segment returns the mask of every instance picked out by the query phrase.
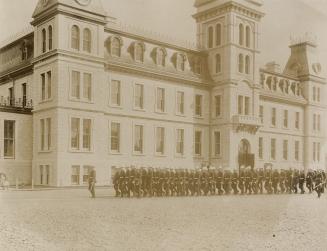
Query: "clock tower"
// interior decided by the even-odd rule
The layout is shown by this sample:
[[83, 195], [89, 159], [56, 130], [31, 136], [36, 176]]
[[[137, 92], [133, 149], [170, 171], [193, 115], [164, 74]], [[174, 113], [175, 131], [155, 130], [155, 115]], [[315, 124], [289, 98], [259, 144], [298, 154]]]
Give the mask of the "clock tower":
[[[100, 0], [39, 0], [33, 15], [33, 19], [31, 23], [34, 27], [34, 83], [33, 94], [34, 108], [33, 125], [34, 129], [33, 142], [33, 177], [35, 185], [42, 185], [61, 186], [71, 184], [72, 172], [83, 172], [83, 165], [79, 162], [84, 159], [87, 167], [96, 167], [101, 165], [98, 155], [102, 155], [101, 148], [97, 148], [94, 142], [101, 142], [102, 138], [96, 138], [94, 127], [99, 124], [100, 131], [102, 123], [100, 113], [104, 104], [104, 100], [99, 86], [105, 82], [104, 63], [104, 30], [106, 23], [106, 15]], [[82, 184], [83, 180], [76, 180], [76, 184]], [[78, 170], [74, 167], [79, 166]]]

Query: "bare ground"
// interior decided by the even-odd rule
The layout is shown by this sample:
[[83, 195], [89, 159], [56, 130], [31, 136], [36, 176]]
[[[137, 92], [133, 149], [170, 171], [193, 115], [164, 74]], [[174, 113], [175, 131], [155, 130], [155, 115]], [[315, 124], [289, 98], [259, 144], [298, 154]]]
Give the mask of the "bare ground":
[[143, 250], [252, 250], [327, 250], [327, 195], [318, 200], [316, 194], [293, 195], [214, 196], [207, 197], [122, 199], [112, 197], [112, 191], [107, 189], [97, 189], [97, 199], [90, 199], [87, 191], [79, 189], [36, 191], [0, 191], [0, 250]]

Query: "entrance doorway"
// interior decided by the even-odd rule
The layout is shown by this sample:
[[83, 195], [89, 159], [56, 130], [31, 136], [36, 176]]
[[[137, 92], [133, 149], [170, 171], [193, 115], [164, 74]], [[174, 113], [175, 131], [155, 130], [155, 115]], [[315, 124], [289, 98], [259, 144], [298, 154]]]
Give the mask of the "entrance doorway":
[[245, 139], [242, 139], [239, 145], [238, 159], [239, 167], [239, 168], [242, 166], [246, 167], [250, 166], [253, 170], [254, 166], [254, 154], [251, 154], [251, 147], [249, 141]]

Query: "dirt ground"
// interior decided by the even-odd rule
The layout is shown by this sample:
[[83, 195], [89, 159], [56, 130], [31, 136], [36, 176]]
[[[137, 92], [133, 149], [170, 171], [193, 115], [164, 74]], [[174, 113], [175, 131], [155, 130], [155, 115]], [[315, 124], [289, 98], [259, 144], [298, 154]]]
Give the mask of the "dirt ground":
[[68, 189], [66, 190], [34, 191], [0, 191], [0, 250], [123, 250], [170, 250], [294, 250], [327, 250], [327, 196], [323, 195], [321, 199], [317, 199], [316, 194], [294, 195], [212, 196], [208, 197], [121, 199], [112, 198], [112, 191], [105, 189], [97, 189], [97, 199], [90, 199], [87, 191], [82, 189]]

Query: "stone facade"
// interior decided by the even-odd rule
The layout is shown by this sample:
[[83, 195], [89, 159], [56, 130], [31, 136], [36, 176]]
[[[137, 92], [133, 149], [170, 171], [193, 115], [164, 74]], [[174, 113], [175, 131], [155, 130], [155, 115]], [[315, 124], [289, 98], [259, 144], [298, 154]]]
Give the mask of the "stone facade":
[[[291, 45], [291, 56], [283, 73], [274, 62], [260, 68], [256, 62], [259, 54], [260, 26], [262, 2], [257, 0], [217, 1], [196, 1], [197, 13], [193, 16], [196, 21], [198, 40], [196, 46], [169, 41], [165, 38], [132, 30], [117, 24], [113, 18], [106, 16], [100, 1], [47, 0], [39, 2], [35, 10], [32, 23], [34, 30], [23, 34], [9, 42], [0, 49], [0, 94], [5, 102], [15, 100], [21, 108], [29, 100], [33, 100], [33, 114], [15, 116], [16, 126], [29, 117], [26, 124], [29, 140], [16, 134], [16, 154], [11, 166], [20, 166], [20, 154], [26, 159], [24, 171], [8, 171], [11, 167], [5, 162], [4, 170], [14, 179], [21, 176], [37, 185], [65, 186], [85, 184], [89, 167], [96, 167], [99, 185], [110, 185], [112, 172], [116, 167], [127, 166], [166, 168], [197, 168], [208, 165], [233, 169], [243, 166], [309, 169], [325, 168], [325, 156], [323, 150], [325, 139], [323, 120], [325, 109], [324, 99], [325, 79], [320, 76], [321, 65], [316, 57], [316, 44], [306, 41], [298, 41]], [[17, 149], [26, 144], [26, 152]]]

